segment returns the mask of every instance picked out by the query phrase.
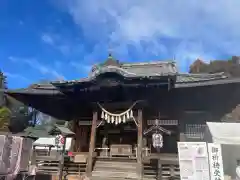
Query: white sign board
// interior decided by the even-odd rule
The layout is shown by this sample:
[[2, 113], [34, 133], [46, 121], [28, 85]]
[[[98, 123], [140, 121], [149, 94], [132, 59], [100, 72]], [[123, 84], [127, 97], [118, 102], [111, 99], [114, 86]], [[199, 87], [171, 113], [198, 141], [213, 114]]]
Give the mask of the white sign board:
[[178, 150], [179, 158], [180, 174], [181, 180], [209, 180], [209, 166], [208, 159], [207, 146], [205, 142], [178, 142]]
[[210, 172], [211, 180], [224, 180], [223, 163], [222, 158], [222, 154], [221, 145], [219, 144], [212, 143], [208, 143], [209, 160], [210, 166]]

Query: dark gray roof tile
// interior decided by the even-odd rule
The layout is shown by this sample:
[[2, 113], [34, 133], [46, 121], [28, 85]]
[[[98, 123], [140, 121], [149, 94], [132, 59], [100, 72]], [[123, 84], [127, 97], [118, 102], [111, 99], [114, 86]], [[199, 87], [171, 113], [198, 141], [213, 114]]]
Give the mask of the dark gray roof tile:
[[189, 83], [194, 82], [209, 81], [213, 80], [224, 79], [229, 78], [223, 74], [225, 73], [217, 73], [215, 74], [178, 74], [177, 77], [176, 83]]
[[137, 76], [161, 76], [170, 75], [174, 75], [178, 72], [175, 62], [157, 61], [155, 62], [141, 63], [129, 63], [123, 64], [121, 68], [131, 73], [133, 73]]
[[76, 134], [73, 132], [68, 128], [64, 126], [56, 125], [54, 126], [60, 131], [62, 135], [66, 136], [70, 136]]

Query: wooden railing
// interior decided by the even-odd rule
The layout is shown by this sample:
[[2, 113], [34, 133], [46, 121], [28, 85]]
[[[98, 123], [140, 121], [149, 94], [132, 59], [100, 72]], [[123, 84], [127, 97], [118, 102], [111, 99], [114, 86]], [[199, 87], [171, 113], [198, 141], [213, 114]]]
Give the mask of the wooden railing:
[[[37, 169], [37, 173], [40, 174], [49, 174], [54, 175], [58, 174], [59, 170], [59, 161], [44, 161], [38, 160], [37, 163], [38, 168]], [[64, 165], [63, 172], [64, 170], [64, 175], [78, 175], [82, 173], [85, 173], [86, 165], [86, 163], [79, 163], [69, 162], [65, 162]]]

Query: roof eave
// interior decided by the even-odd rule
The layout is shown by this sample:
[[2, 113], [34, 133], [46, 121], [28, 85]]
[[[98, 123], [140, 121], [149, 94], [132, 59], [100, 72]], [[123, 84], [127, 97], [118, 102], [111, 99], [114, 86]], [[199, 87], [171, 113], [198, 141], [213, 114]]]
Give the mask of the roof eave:
[[11, 95], [16, 94], [23, 94], [27, 95], [25, 94], [38, 95], [62, 95], [64, 94], [60, 91], [56, 89], [35, 89], [25, 88], [27, 89], [23, 89], [9, 90], [4, 90], [4, 93], [11, 96]]
[[192, 82], [178, 82], [175, 84], [175, 88], [186, 88], [191, 87], [208, 86], [218, 85], [229, 84], [240, 84], [240, 78], [227, 78], [223, 79], [215, 79], [202, 81]]

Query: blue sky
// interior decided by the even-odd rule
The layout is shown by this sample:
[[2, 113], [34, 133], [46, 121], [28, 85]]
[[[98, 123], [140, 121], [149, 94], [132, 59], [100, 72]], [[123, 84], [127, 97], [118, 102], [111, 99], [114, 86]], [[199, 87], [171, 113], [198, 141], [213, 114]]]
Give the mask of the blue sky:
[[0, 68], [8, 77], [8, 83], [10, 88], [14, 88], [25, 87], [32, 83], [44, 80], [69, 79], [76, 79], [87, 76], [89, 70], [92, 65], [104, 61], [107, 57], [110, 48], [114, 57], [124, 62], [128, 62], [163, 60], [170, 60], [175, 59], [181, 71], [187, 71], [189, 66], [195, 59], [199, 58], [207, 62], [214, 59], [227, 59], [233, 55], [240, 55], [240, 13], [239, 9], [240, 5], [240, 0], [200, 0], [175, 0], [171, 1], [163, 0], [86, 0], [37, 0], [0, 0]]

